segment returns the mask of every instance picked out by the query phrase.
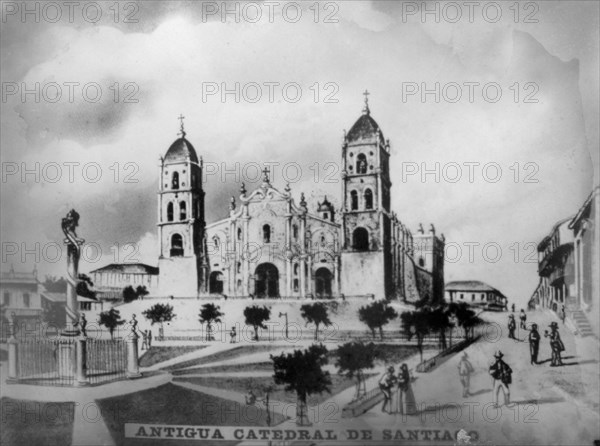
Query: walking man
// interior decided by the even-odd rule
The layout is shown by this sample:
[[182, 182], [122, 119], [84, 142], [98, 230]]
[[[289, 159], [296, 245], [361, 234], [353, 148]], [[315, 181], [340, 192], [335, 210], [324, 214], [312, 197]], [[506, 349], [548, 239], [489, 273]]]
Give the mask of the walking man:
[[384, 395], [384, 399], [382, 407], [382, 412], [386, 412], [391, 413], [392, 408], [391, 395], [391, 390], [396, 380], [393, 366], [390, 366], [379, 381], [379, 387]]
[[525, 330], [526, 328], [526, 323], [527, 317], [525, 311], [524, 313], [524, 309], [522, 309], [521, 308], [519, 317], [520, 319], [520, 328]]
[[147, 331], [143, 331], [141, 332], [142, 336], [142, 343], [141, 350], [147, 350], [148, 348], [148, 340]]
[[473, 366], [468, 359], [468, 355], [465, 351], [458, 364], [459, 378], [463, 388], [463, 398], [469, 397], [470, 393], [470, 377], [474, 370]]
[[515, 311], [515, 305], [513, 302], [512, 307], [512, 313], [516, 312]]
[[152, 332], [149, 328], [146, 332], [147, 332], [148, 345], [148, 349], [152, 348], [151, 347], [152, 341]]
[[540, 335], [538, 331], [538, 325], [535, 323], [533, 323], [528, 337], [530, 349], [530, 354], [531, 364], [534, 365], [538, 364], [538, 356], [540, 339]]
[[237, 334], [236, 335], [236, 330], [235, 326], [231, 328], [230, 335], [230, 343], [234, 343], [236, 342], [236, 338]]
[[494, 385], [493, 389], [495, 400], [495, 406], [499, 408], [499, 395], [501, 389], [504, 394], [505, 405], [510, 405], [510, 391], [509, 387], [512, 382], [512, 369], [502, 360], [503, 354], [500, 350], [494, 356], [496, 360], [494, 364], [489, 368], [489, 372], [494, 381]]
[[550, 338], [550, 344], [552, 351], [551, 362], [550, 367], [562, 366], [563, 365], [561, 356], [561, 352], [565, 350], [565, 348], [558, 331], [558, 325], [554, 320], [550, 325], [551, 331], [549, 335], [546, 329], [544, 336]]
[[566, 314], [565, 305], [563, 304], [561, 308], [560, 318], [561, 318], [563, 325], [565, 324]]
[[516, 324], [514, 314], [510, 314], [509, 317], [508, 328], [509, 332], [508, 337], [512, 339], [517, 339], [515, 338], [515, 334]]

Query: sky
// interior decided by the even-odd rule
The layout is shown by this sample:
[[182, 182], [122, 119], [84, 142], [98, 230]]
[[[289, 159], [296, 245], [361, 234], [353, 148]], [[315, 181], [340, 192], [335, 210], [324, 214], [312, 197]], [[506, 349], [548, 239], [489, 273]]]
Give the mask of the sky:
[[269, 162], [273, 184], [283, 190], [287, 179], [297, 200], [304, 191], [312, 211], [324, 194], [339, 207], [342, 134], [360, 117], [366, 89], [371, 113], [391, 145], [392, 209], [413, 232], [432, 223], [446, 238], [445, 280], [481, 280], [501, 290], [511, 300], [524, 305], [538, 283], [536, 246], [558, 220], [574, 215], [598, 181], [599, 115], [599, 4], [595, 2], [531, 2], [512, 9], [513, 3], [499, 2], [500, 10], [483, 2], [471, 12], [460, 3], [430, 2], [350, 1], [293, 3], [151, 2], [97, 2], [87, 9], [55, 3], [60, 9], [32, 1], [26, 15], [21, 2], [2, 2], [0, 53], [2, 87], [0, 153], [2, 162], [1, 207], [2, 270], [30, 271], [36, 263], [40, 274], [64, 275], [66, 260], [59, 220], [73, 207], [82, 215], [77, 233], [87, 241], [80, 270], [89, 271], [109, 263], [135, 260], [157, 265], [157, 188], [159, 159], [178, 136], [181, 114], [188, 139], [205, 162], [206, 223], [226, 217], [230, 196], [238, 196], [242, 180], [250, 191], [259, 186], [257, 171]]

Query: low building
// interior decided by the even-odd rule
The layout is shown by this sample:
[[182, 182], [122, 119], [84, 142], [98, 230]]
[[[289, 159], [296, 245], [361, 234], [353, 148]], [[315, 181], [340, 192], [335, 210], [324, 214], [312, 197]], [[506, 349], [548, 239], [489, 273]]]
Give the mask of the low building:
[[464, 302], [471, 306], [485, 309], [502, 311], [506, 309], [508, 299], [497, 289], [483, 282], [470, 280], [468, 281], [453, 281], [446, 284], [445, 289], [445, 303]]
[[43, 288], [37, 277], [37, 270], [35, 269], [31, 272], [15, 272], [11, 265], [10, 271], [0, 273], [0, 295], [2, 299], [2, 308], [4, 316], [8, 318], [10, 314], [14, 313], [15, 321], [20, 328], [25, 323], [28, 329], [34, 329], [35, 325], [40, 319], [42, 315], [41, 292]]
[[[61, 293], [42, 291], [41, 295], [42, 299], [42, 306], [45, 311], [50, 311], [51, 306], [56, 306], [64, 311], [66, 304], [67, 297], [66, 293]], [[77, 295], [78, 309], [80, 311], [102, 311], [104, 305], [102, 301]], [[65, 319], [66, 317], [66, 311], [65, 313]]]
[[139, 286], [145, 287], [150, 294], [155, 294], [158, 288], [159, 268], [141, 263], [113, 263], [92, 271], [88, 274], [94, 285], [96, 296], [99, 300], [118, 300], [122, 298], [122, 292], [125, 287], [131, 286], [135, 289]]

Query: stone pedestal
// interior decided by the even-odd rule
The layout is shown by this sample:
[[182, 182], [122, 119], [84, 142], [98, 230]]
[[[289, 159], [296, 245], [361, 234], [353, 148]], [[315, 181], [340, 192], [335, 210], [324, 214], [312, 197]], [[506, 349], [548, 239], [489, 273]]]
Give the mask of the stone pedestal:
[[76, 371], [76, 348], [74, 343], [61, 342], [59, 345], [57, 357], [58, 367], [58, 373], [60, 378], [71, 378], [75, 377]]
[[139, 372], [138, 351], [138, 341], [139, 337], [136, 333], [132, 333], [127, 340], [127, 378], [132, 379], [138, 378], [143, 375]]
[[9, 383], [14, 383], [18, 381], [18, 343], [16, 339], [12, 336], [7, 342], [8, 350], [8, 376], [6, 382]]
[[85, 386], [89, 385], [89, 381], [87, 377], [87, 339], [83, 336], [76, 339], [76, 378], [75, 385], [79, 387]]

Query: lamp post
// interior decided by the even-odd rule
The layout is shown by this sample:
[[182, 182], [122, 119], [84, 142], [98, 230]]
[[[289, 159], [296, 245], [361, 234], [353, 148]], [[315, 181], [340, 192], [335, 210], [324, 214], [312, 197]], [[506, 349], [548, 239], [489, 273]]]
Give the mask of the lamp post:
[[285, 338], [287, 339], [289, 338], [288, 333], [288, 313], [286, 312], [280, 312], [279, 315], [280, 319], [283, 316], [285, 316]]

